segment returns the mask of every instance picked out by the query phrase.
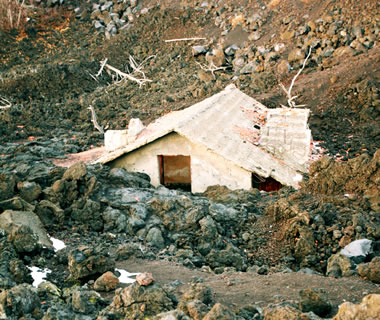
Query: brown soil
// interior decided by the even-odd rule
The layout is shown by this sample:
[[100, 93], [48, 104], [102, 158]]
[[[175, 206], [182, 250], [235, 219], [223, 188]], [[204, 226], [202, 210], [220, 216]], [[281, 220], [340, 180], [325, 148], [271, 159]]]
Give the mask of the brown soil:
[[218, 275], [212, 273], [189, 269], [177, 263], [162, 260], [152, 261], [137, 259], [129, 259], [129, 260], [118, 262], [116, 267], [132, 272], [151, 272], [156, 282], [162, 285], [167, 285], [176, 280], [180, 280], [184, 284], [176, 287], [176, 292], [180, 295], [188, 289], [194, 277], [198, 278], [202, 278], [206, 286], [212, 288], [215, 300], [231, 307], [239, 308], [253, 303], [261, 307], [268, 305], [270, 303], [276, 303], [284, 301], [291, 301], [296, 302], [299, 298], [299, 290], [307, 288], [322, 288], [327, 291], [329, 300], [333, 306], [332, 314], [336, 314], [337, 309], [340, 304], [346, 301], [357, 303], [361, 301], [364, 296], [371, 293], [380, 293], [380, 286], [357, 277], [343, 278], [335, 278], [316, 275], [309, 275], [298, 272], [296, 273], [277, 273], [269, 275], [259, 275], [253, 272], [225, 273]]

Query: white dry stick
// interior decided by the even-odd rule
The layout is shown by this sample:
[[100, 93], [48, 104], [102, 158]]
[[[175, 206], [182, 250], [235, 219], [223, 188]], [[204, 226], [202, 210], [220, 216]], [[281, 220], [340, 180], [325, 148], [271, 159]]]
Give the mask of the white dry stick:
[[11, 107], [12, 105], [10, 101], [2, 97], [0, 97], [0, 109], [7, 109]]
[[146, 79], [145, 73], [142, 70], [143, 65], [149, 60], [156, 57], [156, 55], [152, 55], [145, 59], [142, 63], [138, 65], [135, 59], [130, 54], [129, 59], [130, 65], [131, 67], [134, 71], [135, 72], [142, 74], [143, 78]]
[[24, 8], [24, 4], [25, 0], [23, 0], [19, 8], [19, 12], [17, 22], [16, 28], [18, 28], [20, 25], [21, 18]]
[[107, 63], [108, 59], [109, 58], [105, 58], [101, 63], [101, 67], [97, 74], [96, 73], [96, 77], [99, 77], [101, 75], [105, 65]]
[[127, 79], [138, 83], [140, 87], [147, 82], [152, 82], [152, 80], [146, 78], [144, 72], [141, 71], [141, 67], [142, 65], [137, 66], [137, 64], [133, 58], [134, 57], [130, 57], [130, 61], [132, 69], [135, 71], [143, 74], [143, 79], [140, 79], [135, 77], [130, 74], [123, 72], [120, 70], [106, 63], [107, 61], [107, 57], [105, 60], [101, 61], [101, 67], [99, 71], [96, 76], [97, 77], [101, 74], [104, 68], [105, 68], [109, 71], [114, 72], [114, 75], [112, 75], [113, 81], [117, 83]]
[[306, 63], [309, 58], [311, 54], [311, 46], [310, 48], [307, 56], [305, 59], [301, 68], [297, 73], [292, 80], [291, 84], [288, 90], [286, 90], [285, 86], [281, 83], [280, 82], [280, 87], [283, 89], [286, 94], [288, 98], [288, 104], [290, 108], [298, 107], [302, 107], [306, 105], [298, 105], [293, 101], [299, 96], [292, 96], [291, 93], [293, 87], [297, 78], [302, 72], [306, 65]]
[[91, 111], [92, 115], [92, 120], [91, 120], [93, 123], [95, 128], [100, 132], [104, 134], [104, 131], [103, 127], [98, 124], [96, 114], [94, 109], [92, 105], [91, 105], [87, 108]]
[[175, 39], [163, 40], [167, 43], [171, 42], [184, 41], [202, 40], [206, 40], [206, 38], [200, 37], [194, 37], [192, 38], [183, 38]]
[[217, 67], [211, 62], [208, 68], [206, 65], [202, 65], [201, 63], [197, 62], [196, 62], [201, 68], [203, 70], [207, 72], [211, 72], [215, 80], [215, 77], [216, 79], [214, 72], [222, 70], [225, 70], [229, 67]]
[[130, 55], [129, 58], [130, 65], [131, 67], [134, 71], [134, 72], [142, 74], [144, 80], [145, 79], [146, 79], [145, 73], [141, 70], [142, 66], [142, 64], [138, 65], [137, 64], [137, 63], [133, 57], [133, 56]]
[[111, 71], [115, 72], [116, 76], [121, 78], [121, 80], [117, 82], [127, 79], [138, 83], [140, 87], [147, 82], [152, 82], [152, 80], [148, 79], [139, 79], [134, 77], [129, 74], [125, 73], [110, 65], [106, 64], [105, 63], [105, 68], [106, 68]]

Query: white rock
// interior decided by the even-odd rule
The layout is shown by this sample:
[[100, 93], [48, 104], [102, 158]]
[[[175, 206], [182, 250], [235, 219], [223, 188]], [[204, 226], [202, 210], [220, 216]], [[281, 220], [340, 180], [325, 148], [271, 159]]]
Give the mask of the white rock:
[[348, 257], [366, 256], [370, 253], [372, 252], [372, 241], [367, 239], [359, 239], [361, 240], [356, 240], [352, 242], [346, 246], [339, 253]]

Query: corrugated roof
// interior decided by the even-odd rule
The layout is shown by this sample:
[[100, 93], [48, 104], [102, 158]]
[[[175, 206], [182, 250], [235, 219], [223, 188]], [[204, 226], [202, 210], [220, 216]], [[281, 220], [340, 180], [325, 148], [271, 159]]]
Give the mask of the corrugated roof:
[[270, 176], [282, 183], [288, 185], [296, 185], [295, 177], [298, 166], [290, 161], [284, 162], [254, 143], [257, 139], [251, 137], [255, 136], [260, 137], [260, 126], [262, 126], [268, 110], [264, 105], [240, 91], [233, 85], [229, 85], [222, 91], [186, 109], [170, 113], [160, 118], [145, 128], [137, 137], [135, 141], [100, 158], [95, 162], [106, 163], [156, 140], [172, 132], [176, 132], [194, 143], [203, 145], [207, 148], [249, 171], [255, 172], [264, 177]]

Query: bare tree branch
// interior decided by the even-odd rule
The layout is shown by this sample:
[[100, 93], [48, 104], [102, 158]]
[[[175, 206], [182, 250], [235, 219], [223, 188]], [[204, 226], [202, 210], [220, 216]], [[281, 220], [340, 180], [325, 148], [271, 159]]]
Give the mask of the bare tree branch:
[[93, 123], [95, 128], [100, 132], [104, 134], [104, 130], [103, 127], [98, 124], [96, 114], [94, 109], [92, 105], [91, 104], [88, 108], [91, 112], [92, 116], [92, 120], [91, 120]]
[[225, 70], [229, 67], [217, 67], [211, 62], [209, 66], [204, 65], [200, 64], [202, 63], [196, 62], [200, 67], [203, 70], [207, 72], [211, 72], [215, 80], [215, 77], [216, 79], [214, 72], [222, 70]]
[[0, 109], [7, 109], [11, 107], [12, 105], [12, 103], [8, 100], [2, 97], [0, 97]]
[[177, 39], [163, 40], [167, 43], [171, 42], [184, 41], [200, 40], [206, 40], [206, 38], [200, 37], [194, 37], [192, 38], [181, 38]]
[[104, 68], [104, 67], [108, 60], [108, 58], [105, 58], [101, 63], [101, 67], [97, 74], [96, 73], [96, 77], [99, 77], [101, 74]]
[[[96, 76], [97, 77], [101, 75], [104, 68], [108, 70], [110, 72], [114, 82], [118, 83], [122, 81], [127, 79], [138, 83], [140, 87], [146, 83], [147, 82], [152, 82], [152, 80], [146, 78], [145, 73], [141, 70], [142, 68], [142, 64], [138, 65], [137, 64], [135, 60], [131, 55], [129, 60], [131, 68], [136, 72], [142, 74], [144, 78], [140, 79], [135, 77], [130, 74], [123, 72], [120, 70], [108, 64], [107, 63], [107, 57], [105, 60], [101, 61], [101, 67]], [[143, 63], [148, 60], [146, 58]], [[150, 56], [153, 57], [155, 56]]]
[[281, 88], [286, 94], [288, 98], [288, 104], [290, 108], [300, 107], [304, 107], [306, 105], [297, 105], [294, 100], [299, 96], [292, 96], [291, 93], [293, 87], [297, 78], [302, 72], [304, 69], [306, 65], [306, 63], [309, 58], [311, 54], [311, 46], [310, 48], [307, 56], [305, 59], [301, 68], [297, 73], [292, 80], [291, 84], [288, 90], [286, 90], [285, 86], [281, 83], [279, 84]]

